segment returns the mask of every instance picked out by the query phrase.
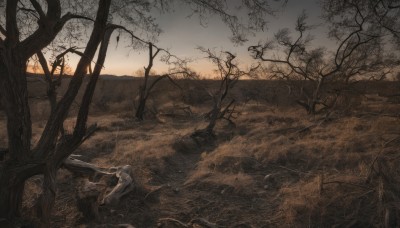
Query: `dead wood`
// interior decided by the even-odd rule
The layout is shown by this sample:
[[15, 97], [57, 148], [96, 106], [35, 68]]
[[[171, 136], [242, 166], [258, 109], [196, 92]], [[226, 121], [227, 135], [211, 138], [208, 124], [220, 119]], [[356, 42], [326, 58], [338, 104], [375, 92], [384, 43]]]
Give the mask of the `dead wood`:
[[181, 227], [187, 228], [192, 227], [199, 227], [195, 225], [200, 225], [200, 227], [211, 228], [216, 228], [220, 227], [216, 224], [211, 222], [203, 218], [196, 218], [192, 219], [189, 223], [185, 223], [179, 220], [172, 218], [161, 218], [157, 221], [159, 222], [158, 227], [163, 227], [164, 224], [170, 222], [168, 223], [173, 223]]
[[133, 225], [129, 224], [116, 224], [118, 225], [112, 224], [101, 224], [103, 225], [98, 225], [95, 227], [100, 228], [136, 228]]
[[203, 218], [194, 218], [196, 219], [192, 219], [189, 224], [193, 225], [196, 224], [200, 225], [201, 227], [212, 228], [218, 228], [218, 225], [214, 223], [210, 222], [207, 220]]
[[[83, 189], [85, 193], [81, 196], [87, 201], [93, 200], [92, 195], [88, 193], [89, 190], [96, 186], [96, 192], [101, 186], [105, 186], [106, 190], [112, 188], [108, 194], [97, 194], [96, 198], [96, 202], [101, 202], [102, 205], [115, 205], [119, 203], [122, 197], [133, 191], [135, 189], [135, 185], [134, 180], [132, 176], [131, 166], [127, 165], [119, 167], [112, 167], [107, 169], [98, 167], [97, 166], [74, 158], [70, 156], [65, 161], [63, 164], [64, 168], [77, 175], [89, 178], [96, 182], [89, 182], [85, 183]], [[106, 195], [101, 199], [99, 199], [99, 195]], [[118, 180], [113, 182], [113, 179]], [[87, 204], [90, 202], [84, 202]]]
[[63, 164], [63, 167], [69, 171], [77, 175], [82, 176], [86, 176], [91, 177], [99, 175], [112, 175], [112, 173], [104, 171], [106, 169], [102, 169], [90, 163], [89, 163], [73, 158], [74, 156], [72, 155], [66, 159]]
[[110, 193], [106, 195], [102, 201], [103, 206], [104, 205], [115, 205], [119, 203], [121, 198], [129, 193], [134, 190], [135, 187], [130, 172], [131, 174], [131, 166], [127, 165], [122, 167], [117, 168], [117, 172], [116, 170], [115, 175], [118, 179], [118, 184], [114, 187]]
[[164, 224], [170, 222], [168, 223], [173, 223], [180, 226], [181, 227], [187, 228], [191, 227], [187, 224], [176, 219], [172, 218], [161, 218], [158, 220], [159, 224], [158, 222], [158, 227], [163, 227]]

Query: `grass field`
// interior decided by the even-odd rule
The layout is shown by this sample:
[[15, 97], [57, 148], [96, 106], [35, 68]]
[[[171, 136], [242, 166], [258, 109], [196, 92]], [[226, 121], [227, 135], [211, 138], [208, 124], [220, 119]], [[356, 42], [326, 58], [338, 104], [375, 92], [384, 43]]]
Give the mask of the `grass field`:
[[[206, 145], [186, 144], [182, 147], [175, 146], [182, 138], [207, 124], [202, 115], [212, 106], [197, 84], [185, 87], [191, 89], [183, 92], [174, 90], [172, 86], [163, 84], [156, 90], [149, 104], [150, 110], [144, 121], [138, 122], [133, 117], [135, 88], [129, 89], [124, 82], [111, 80], [112, 86], [103, 81], [95, 98], [89, 123], [97, 122], [101, 128], [79, 148], [76, 154], [81, 155], [80, 159], [104, 167], [128, 164], [132, 166], [137, 188], [115, 207], [100, 207], [100, 218], [95, 221], [86, 221], [76, 209], [76, 189], [79, 179], [63, 169], [59, 172], [56, 204], [52, 221], [54, 227], [128, 227], [119, 224], [130, 224], [135, 227], [369, 227], [381, 227], [399, 218], [400, 192], [400, 137], [400, 104], [391, 98], [400, 85], [394, 83], [390, 84], [391, 94], [384, 88], [365, 89], [362, 96], [357, 97], [357, 107], [353, 107], [351, 112], [332, 112], [329, 117], [317, 115], [311, 116], [293, 102], [284, 87], [275, 82], [266, 82], [262, 85], [254, 82], [239, 82], [231, 96], [238, 100], [234, 125], [222, 120], [217, 124], [215, 140]], [[47, 101], [39, 98], [40, 87], [31, 86], [34, 127], [33, 145], [38, 138], [45, 125]], [[26, 186], [24, 213], [29, 215], [39, 191], [40, 177], [35, 177]], [[6, 145], [5, 128], [5, 118], [0, 117], [0, 145]], [[74, 119], [72, 111], [65, 128], [72, 131]], [[209, 88], [216, 84], [211, 81], [202, 81]], [[190, 107], [191, 113], [180, 110], [181, 106]]]

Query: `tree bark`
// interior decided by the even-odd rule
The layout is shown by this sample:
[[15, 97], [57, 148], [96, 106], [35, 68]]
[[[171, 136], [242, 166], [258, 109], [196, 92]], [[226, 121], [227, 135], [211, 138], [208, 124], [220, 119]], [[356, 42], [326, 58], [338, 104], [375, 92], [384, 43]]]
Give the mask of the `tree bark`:
[[20, 211], [22, 204], [22, 197], [24, 189], [24, 182], [18, 181], [14, 174], [13, 174], [5, 167], [0, 167], [0, 187], [1, 185], [0, 192], [0, 219], [11, 220], [15, 217], [20, 217]]
[[210, 118], [209, 123], [205, 129], [205, 131], [207, 134], [212, 135], [217, 121], [220, 115], [221, 111], [222, 95], [220, 94], [218, 94], [213, 97], [214, 105], [213, 103], [213, 108], [210, 114]]
[[28, 101], [28, 94], [26, 84], [26, 64], [19, 54], [12, 48], [8, 48], [0, 51], [1, 56], [0, 61], [0, 88], [2, 91], [2, 99], [7, 117], [7, 129], [8, 143], [9, 159], [0, 164], [0, 218], [9, 218], [14, 215], [19, 217], [19, 211], [22, 204], [22, 196], [24, 188], [24, 181], [20, 180], [12, 170], [13, 165], [22, 162], [29, 156], [31, 139], [31, 123], [29, 106]]
[[140, 87], [139, 92], [139, 103], [138, 107], [136, 111], [135, 117], [140, 120], [143, 120], [143, 117], [147, 100], [151, 90], [156, 83], [163, 78], [158, 79], [157, 78], [149, 88], [148, 87], [148, 83], [150, 75], [151, 70], [153, 66], [154, 60], [160, 51], [160, 49], [156, 48], [156, 51], [153, 55], [153, 49], [154, 45], [150, 42], [149, 44], [148, 42], [149, 48], [149, 57], [148, 66], [143, 69], [145, 69], [144, 76], [144, 82], [142, 86]]
[[146, 102], [146, 99], [145, 99], [140, 96], [139, 100], [139, 104], [137, 109], [136, 112], [135, 117], [139, 120], [143, 120], [144, 118], [144, 114]]
[[31, 145], [31, 126], [30, 111], [28, 101], [28, 96], [26, 76], [26, 62], [12, 49], [8, 49], [1, 53], [2, 57], [0, 61], [1, 75], [1, 87], [4, 106], [7, 117], [8, 146], [11, 159], [17, 161], [22, 161], [29, 153]]
[[56, 177], [57, 171], [53, 163], [51, 163], [46, 165], [46, 169], [44, 171], [44, 180], [42, 188], [43, 188], [43, 192], [39, 199], [38, 203], [37, 214], [40, 219], [41, 219], [41, 223], [43, 227], [50, 227], [50, 220], [52, 212], [53, 207], [55, 203], [56, 191]]
[[87, 130], [86, 124], [88, 119], [89, 109], [98, 79], [105, 61], [107, 51], [110, 38], [114, 28], [113, 26], [108, 26], [103, 35], [96, 65], [82, 99], [81, 106], [79, 110], [73, 135], [71, 140], [68, 140], [58, 146], [56, 151], [52, 155], [49, 163], [47, 163], [44, 175], [44, 182], [43, 187], [44, 191], [41, 196], [39, 212], [39, 217], [41, 217], [43, 227], [49, 227], [49, 220], [54, 203], [56, 191], [56, 172], [64, 161], [84, 140], [86, 133], [91, 134], [92, 132]]
[[0, 88], [5, 111], [7, 116], [7, 124], [9, 155], [5, 161], [0, 162], [0, 221], [5, 220], [11, 221], [16, 217], [20, 216], [20, 211], [25, 180], [37, 174], [44, 174], [45, 179], [43, 187], [43, 193], [40, 204], [40, 210], [43, 226], [49, 226], [49, 220], [55, 197], [55, 182], [56, 172], [65, 158], [69, 156], [85, 139], [87, 130], [86, 123], [89, 106], [96, 83], [92, 81], [85, 94], [77, 121], [77, 125], [72, 139], [58, 143], [58, 133], [79, 90], [87, 69], [95, 54], [98, 46], [102, 41], [106, 30], [111, 0], [100, 0], [96, 19], [93, 30], [84, 53], [79, 62], [74, 76], [65, 95], [51, 114], [49, 120], [36, 148], [31, 151], [31, 125], [26, 76], [26, 66], [28, 58], [39, 51], [50, 43], [61, 29], [67, 20], [72, 17], [68, 14], [60, 19], [60, 1], [48, 1], [48, 12], [46, 18], [40, 18], [38, 30], [22, 42], [19, 42], [18, 30], [15, 19], [16, 15], [16, 1], [7, 0], [7, 34], [4, 47], [0, 48]]

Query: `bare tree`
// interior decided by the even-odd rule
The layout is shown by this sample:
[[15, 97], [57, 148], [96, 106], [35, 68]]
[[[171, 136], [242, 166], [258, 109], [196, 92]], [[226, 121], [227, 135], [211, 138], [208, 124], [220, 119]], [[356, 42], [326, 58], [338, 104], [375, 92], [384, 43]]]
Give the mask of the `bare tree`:
[[[352, 23], [352, 18], [358, 18], [362, 16], [371, 27], [365, 34], [377, 37], [385, 41], [385, 52], [394, 54], [392, 58], [397, 62], [397, 67], [399, 66], [400, 54], [400, 0], [378, 0], [374, 1], [364, 0], [353, 0], [341, 1], [335, 0], [331, 1], [323, 0], [321, 2], [323, 7], [324, 17], [330, 26], [330, 31], [334, 36], [340, 38], [341, 33], [351, 30]], [[397, 173], [398, 169], [388, 169], [389, 165], [397, 160], [389, 156], [383, 157], [377, 158], [372, 162], [371, 169], [365, 182], [373, 188], [378, 187], [385, 190], [379, 191], [375, 197], [379, 199], [376, 212], [376, 216], [372, 216], [385, 227], [395, 227], [399, 225], [399, 207], [395, 202], [399, 201], [398, 195], [399, 191], [399, 182], [397, 178]], [[370, 224], [375, 223], [373, 219], [370, 219]], [[376, 165], [384, 168], [374, 168]], [[384, 188], [380, 186], [390, 186]]]
[[193, 136], [200, 136], [204, 135], [208, 137], [214, 135], [214, 129], [218, 120], [221, 119], [225, 119], [232, 123], [231, 117], [234, 110], [234, 106], [235, 100], [233, 99], [226, 104], [223, 103], [226, 101], [227, 96], [238, 80], [244, 76], [249, 76], [253, 74], [259, 66], [253, 66], [247, 71], [242, 70], [239, 66], [236, 60], [236, 56], [230, 52], [226, 51], [218, 54], [211, 50], [200, 47], [199, 50], [207, 55], [207, 58], [215, 65], [216, 69], [217, 78], [219, 81], [219, 85], [217, 89], [209, 94], [212, 97], [213, 105], [212, 109], [205, 115], [209, 120], [208, 124], [206, 128], [195, 132]]
[[[126, 31], [134, 44], [143, 42], [133, 32], [148, 34], [149, 40], [161, 32], [150, 13], [153, 6], [162, 10], [168, 10], [169, 2], [160, 0], [137, 1], [115, 0], [89, 0], [84, 2], [76, 1], [44, 0], [8, 0], [0, 2], [0, 96], [7, 118], [8, 155], [0, 163], [0, 222], [11, 221], [20, 216], [25, 182], [28, 178], [38, 174], [44, 175], [44, 182], [39, 211], [43, 226], [49, 226], [50, 217], [56, 194], [56, 184], [55, 180], [57, 171], [70, 154], [96, 130], [96, 125], [87, 126], [89, 108], [97, 81], [103, 67], [111, 34], [114, 30], [119, 29]], [[61, 99], [57, 101], [50, 115], [44, 130], [36, 145], [32, 145], [32, 125], [29, 106], [26, 73], [28, 59], [46, 48], [51, 44], [60, 45], [69, 44], [72, 39], [85, 46], [67, 90]], [[219, 0], [206, 1], [188, 0], [182, 0], [183, 3], [191, 5], [203, 20], [207, 14], [218, 14], [230, 28], [237, 42], [243, 41], [243, 36], [253, 29], [260, 30], [265, 27], [265, 15], [272, 13], [268, 1], [251, 0], [241, 1], [250, 16], [249, 25], [242, 25], [236, 15], [229, 13], [228, 2]], [[95, 56], [97, 50], [99, 50], [95, 66], [83, 96], [72, 134], [60, 138], [60, 131], [72, 104], [76, 98], [88, 69]], [[86, 42], [80, 37], [84, 37], [86, 30], [89, 38]], [[113, 24], [113, 20], [121, 21], [119, 25]], [[53, 98], [53, 87], [49, 89], [50, 94]], [[91, 29], [82, 29], [84, 25]], [[51, 82], [50, 87], [55, 85]]]
[[[357, 19], [358, 18], [362, 17], [365, 23], [369, 25], [368, 30], [364, 30], [363, 33], [368, 36], [380, 38], [382, 51], [395, 62], [399, 65], [400, 57], [400, 19], [398, 16], [400, 13], [400, 2], [397, 0], [389, 0], [367, 1], [369, 0], [329, 1], [321, 0], [321, 2], [323, 17], [329, 27], [331, 37], [335, 40], [339, 40], [347, 32], [352, 30]], [[394, 76], [395, 78], [394, 72], [390, 72]]]
[[330, 33], [335, 37], [339, 37], [345, 31], [349, 31], [354, 25], [356, 21], [362, 18], [366, 23], [370, 25], [370, 30], [364, 32], [372, 36], [378, 36], [382, 37], [386, 35], [390, 35], [392, 39], [391, 47], [400, 48], [400, 19], [398, 16], [400, 12], [400, 2], [397, 0], [379, 0], [375, 1], [363, 0], [351, 0], [345, 1], [333, 0], [335, 1], [320, 0], [321, 6], [322, 6], [323, 18], [330, 24]]
[[313, 28], [306, 23], [307, 16], [304, 12], [297, 20], [295, 29], [298, 35], [293, 39], [288, 29], [282, 29], [276, 33], [273, 41], [249, 47], [249, 50], [252, 54], [254, 58], [269, 64], [269, 69], [273, 77], [285, 79], [298, 84], [302, 81], [307, 82], [311, 82], [311, 91], [300, 83], [300, 98], [296, 102], [304, 107], [310, 115], [319, 112], [317, 106], [322, 105], [322, 109], [332, 108], [336, 103], [336, 99], [341, 92], [340, 88], [335, 95], [335, 99], [330, 99], [326, 95], [325, 87], [336, 83], [347, 85], [351, 82], [369, 77], [374, 78], [383, 78], [396, 64], [389, 55], [385, 55], [382, 46], [382, 41], [379, 36], [370, 35], [367, 32], [372, 29], [363, 15], [359, 14], [354, 18], [354, 24], [350, 30], [338, 37], [338, 44], [332, 55], [325, 48], [317, 47], [311, 47], [310, 42], [314, 39], [306, 33]]
[[[0, 184], [0, 217], [5, 218], [11, 218], [19, 214], [22, 201], [22, 196], [25, 179], [37, 174], [44, 174], [44, 182], [41, 208], [44, 224], [47, 224], [55, 196], [55, 178], [56, 172], [66, 157], [80, 145], [87, 136], [93, 133], [94, 127], [86, 127], [88, 108], [86, 104], [90, 103], [94, 90], [93, 86], [88, 86], [84, 95], [74, 131], [68, 139], [58, 141], [58, 134], [70, 107], [77, 94], [88, 65], [94, 57], [97, 47], [101, 44], [101, 50], [97, 61], [99, 66], [103, 65], [109, 39], [113, 28], [107, 25], [108, 15], [111, 1], [103, 0], [99, 2], [99, 7], [94, 26], [88, 43], [84, 52], [85, 57], [80, 59], [73, 79], [68, 90], [51, 114], [42, 136], [36, 146], [31, 150], [31, 124], [25, 74], [27, 59], [45, 47], [52, 41], [68, 20], [80, 17], [72, 14], [61, 15], [61, 7], [60, 2], [53, 1], [48, 3], [47, 13], [44, 13], [42, 6], [37, 1], [31, 1], [34, 8], [41, 18], [38, 29], [31, 36], [20, 42], [19, 31], [17, 21], [18, 1], [8, 1], [6, 9], [6, 20], [5, 38], [2, 44], [0, 65], [3, 102], [7, 116], [9, 156], [1, 165]], [[97, 78], [95, 74], [91, 79], [90, 85], [95, 85]], [[99, 75], [101, 67], [97, 67], [97, 76]]]
[[[183, 60], [172, 54], [168, 51], [164, 49], [158, 47], [149, 41], [148, 45], [149, 51], [149, 56], [148, 63], [147, 67], [144, 67], [144, 80], [143, 84], [139, 88], [139, 98], [138, 105], [136, 109], [135, 117], [139, 120], [143, 120], [146, 104], [147, 101], [153, 89], [158, 83], [164, 79], [169, 79], [169, 81], [179, 89], [181, 89], [179, 85], [174, 80], [173, 76], [181, 75], [181, 77], [190, 77], [194, 74], [187, 66], [187, 60]], [[151, 71], [154, 65], [154, 61], [161, 51], [165, 54], [162, 58], [163, 61], [168, 64], [173, 66], [173, 70], [168, 73], [161, 75], [151, 75]], [[157, 76], [149, 85], [150, 76]]]

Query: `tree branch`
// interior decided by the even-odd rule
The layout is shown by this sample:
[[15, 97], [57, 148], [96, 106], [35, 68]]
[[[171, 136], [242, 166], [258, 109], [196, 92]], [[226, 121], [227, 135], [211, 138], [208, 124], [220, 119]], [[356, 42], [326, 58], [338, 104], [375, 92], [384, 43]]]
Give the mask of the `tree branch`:
[[82, 133], [84, 133], [86, 129], [86, 125], [90, 106], [98, 79], [104, 64], [106, 56], [111, 35], [116, 28], [117, 27], [113, 25], [109, 25], [106, 30], [100, 46], [97, 62], [93, 71], [93, 73], [84, 93], [81, 104], [78, 114], [74, 131], [74, 137], [81, 137]]
[[47, 13], [46, 15], [48, 20], [52, 21], [53, 20], [58, 20], [61, 16], [61, 7], [60, 0], [46, 0], [47, 4]]
[[[45, 156], [53, 150], [54, 150], [56, 141], [61, 127], [71, 106], [75, 99], [83, 81], [84, 76], [86, 75], [87, 69], [96, 52], [98, 46], [103, 39], [106, 30], [111, 0], [100, 0], [97, 14], [93, 29], [85, 50], [84, 53], [84, 57], [81, 57], [78, 63], [73, 77], [65, 94], [58, 104], [54, 112], [50, 116], [42, 135], [35, 149], [35, 156], [40, 157], [38, 158]], [[83, 137], [86, 132], [79, 132], [79, 137]], [[61, 154], [57, 159], [62, 159], [65, 155]], [[78, 142], [72, 141], [71, 148], [74, 143]], [[74, 136], [74, 140], [78, 138]]]
[[40, 4], [35, 0], [30, 0], [30, 1], [32, 5], [35, 9], [38, 14], [39, 14], [40, 18], [45, 18], [46, 16]]
[[19, 32], [17, 22], [17, 14], [18, 2], [20, 1], [12, 0], [7, 0], [6, 9], [6, 42], [12, 46], [16, 45], [19, 40]]
[[55, 158], [55, 162], [59, 165], [72, 153], [74, 149], [78, 147], [81, 144], [94, 133], [97, 129], [97, 125], [93, 125], [87, 129], [87, 122], [89, 111], [90, 106], [96, 86], [99, 77], [105, 61], [106, 56], [110, 38], [113, 32], [116, 28], [116, 26], [108, 25], [103, 37], [99, 51], [97, 62], [92, 74], [89, 82], [86, 87], [78, 113], [74, 130], [72, 138], [61, 144], [60, 148], [56, 151]]
[[96, 21], [91, 18], [85, 16], [74, 14], [67, 12], [69, 13], [67, 13], [61, 17], [59, 24], [64, 24], [70, 20], [75, 19], [81, 19], [91, 21], [93, 22]]
[[0, 33], [5, 36], [6, 36], [7, 32], [4, 27], [0, 24]]
[[[41, 50], [53, 41], [53, 40], [62, 29], [65, 24], [70, 20], [75, 19], [82, 19], [86, 20], [93, 21], [93, 19], [83, 16], [73, 14], [69, 13], [65, 14], [63, 17], [54, 19], [55, 23], [50, 19], [49, 14], [53, 17], [55, 17], [59, 14], [56, 12], [49, 12], [45, 20], [44, 18], [40, 24], [39, 22], [39, 28], [31, 35], [20, 43], [20, 51], [25, 58], [27, 59], [33, 55], [38, 51]], [[59, 7], [56, 4], [55, 8]]]
[[35, 54], [38, 56], [39, 62], [44, 72], [45, 78], [48, 84], [51, 84], [52, 80], [51, 75], [51, 73], [46, 60], [43, 53], [40, 51]]

